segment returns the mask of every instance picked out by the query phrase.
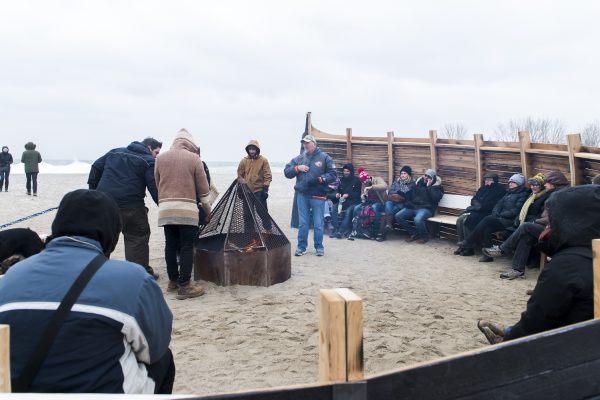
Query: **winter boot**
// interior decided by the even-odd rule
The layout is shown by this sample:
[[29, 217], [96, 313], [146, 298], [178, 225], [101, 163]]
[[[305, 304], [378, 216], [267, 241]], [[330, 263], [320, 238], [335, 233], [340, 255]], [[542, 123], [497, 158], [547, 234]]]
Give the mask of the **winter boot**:
[[192, 285], [189, 281], [188, 283], [179, 287], [176, 298], [179, 300], [183, 300], [185, 299], [198, 297], [204, 295], [204, 289], [200, 286]]

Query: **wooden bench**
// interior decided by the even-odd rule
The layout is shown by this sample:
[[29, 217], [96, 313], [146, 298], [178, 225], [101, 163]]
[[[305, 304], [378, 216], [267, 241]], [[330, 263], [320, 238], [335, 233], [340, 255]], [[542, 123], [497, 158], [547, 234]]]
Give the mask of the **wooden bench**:
[[[455, 226], [458, 218], [471, 203], [472, 196], [449, 194], [444, 194], [438, 205], [435, 215], [431, 217], [427, 220], [430, 225], [435, 224], [434, 228], [429, 231], [435, 234], [433, 235], [445, 238], [454, 239], [457, 237]], [[448, 226], [450, 227], [444, 227], [444, 225]]]

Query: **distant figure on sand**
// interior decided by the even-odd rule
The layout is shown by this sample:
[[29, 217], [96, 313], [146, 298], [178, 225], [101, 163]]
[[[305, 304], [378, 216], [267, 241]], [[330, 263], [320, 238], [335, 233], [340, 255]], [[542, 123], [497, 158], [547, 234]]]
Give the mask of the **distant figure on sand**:
[[26, 187], [27, 195], [31, 195], [33, 190], [33, 196], [37, 196], [37, 178], [39, 171], [39, 165], [42, 161], [41, 154], [36, 150], [36, 146], [33, 142], [29, 142], [25, 144], [25, 150], [22, 154], [21, 161], [24, 165], [24, 169], [26, 176]]
[[[111, 260], [107, 258], [115, 248], [121, 228], [118, 206], [113, 199], [99, 191], [81, 189], [66, 194], [60, 204], [51, 228], [52, 236], [45, 250], [18, 263], [17, 267], [11, 268], [0, 282], [0, 323], [11, 325], [10, 361], [12, 387], [15, 392], [77, 393], [171, 393], [175, 375], [175, 367], [169, 346], [172, 328], [172, 315], [156, 282], [139, 264], [123, 261]], [[66, 299], [74, 286], [82, 288], [72, 298], [71, 307], [59, 308], [60, 304], [70, 304]], [[57, 330], [49, 328], [51, 321], [58, 321]], [[85, 275], [92, 278], [80, 282]]]
[[5, 193], [8, 191], [10, 170], [10, 166], [13, 162], [13, 156], [9, 153], [9, 149], [7, 146], [3, 146], [0, 155], [0, 193], [2, 190], [3, 185]]
[[246, 184], [260, 203], [267, 209], [267, 202], [269, 187], [272, 180], [272, 176], [270, 166], [268, 161], [264, 156], [260, 154], [260, 147], [257, 140], [250, 140], [245, 149], [247, 156], [242, 159], [238, 166], [237, 173], [239, 182]]
[[324, 224], [324, 209], [326, 201], [327, 185], [335, 181], [337, 177], [334, 161], [329, 155], [318, 148], [316, 140], [312, 135], [306, 135], [301, 141], [303, 145], [303, 152], [292, 160], [285, 166], [284, 173], [288, 179], [296, 178], [295, 191], [299, 219], [298, 240], [298, 246], [294, 256], [306, 255], [310, 213], [312, 208], [312, 214], [314, 230], [314, 245], [317, 256], [324, 256], [323, 236]]
[[[170, 149], [159, 156], [156, 161], [155, 178], [158, 187], [159, 205], [158, 225], [164, 227], [165, 243], [165, 258], [169, 280], [168, 292], [177, 292], [176, 298], [181, 300], [200, 296], [204, 294], [204, 289], [191, 283], [191, 276], [193, 264], [193, 243], [198, 231], [199, 220], [198, 199], [201, 206], [207, 216], [205, 222], [209, 221], [211, 216], [210, 191], [206, 173], [199, 155], [200, 151], [191, 134], [186, 129], [181, 129], [177, 134]], [[177, 259], [179, 253], [179, 266]]]
[[108, 194], [117, 202], [123, 226], [125, 256], [126, 260], [140, 264], [157, 280], [158, 275], [149, 264], [149, 240], [151, 232], [147, 216], [148, 210], [145, 206], [146, 187], [154, 202], [158, 205], [158, 194], [154, 176], [155, 159], [162, 147], [162, 143], [152, 138], [147, 138], [140, 142], [134, 141], [126, 147], [113, 149], [94, 162], [91, 168], [88, 180], [89, 189], [95, 189]]

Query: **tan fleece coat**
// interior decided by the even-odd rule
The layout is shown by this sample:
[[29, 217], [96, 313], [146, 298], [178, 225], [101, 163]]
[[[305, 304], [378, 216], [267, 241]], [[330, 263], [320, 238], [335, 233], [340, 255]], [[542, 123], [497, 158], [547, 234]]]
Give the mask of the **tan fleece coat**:
[[253, 145], [259, 149], [259, 153], [258, 157], [252, 158], [248, 155], [239, 162], [237, 173], [239, 178], [245, 179], [247, 185], [253, 193], [261, 190], [266, 187], [268, 188], [272, 180], [272, 176], [270, 166], [268, 161], [264, 156], [260, 155], [260, 149], [258, 141], [254, 140], [251, 140], [246, 147]]
[[210, 206], [207, 202], [209, 187], [207, 179], [199, 154], [199, 148], [194, 142], [192, 137], [186, 130], [181, 130], [176, 137], [170, 149], [157, 157], [155, 167], [155, 178], [158, 191], [159, 209], [158, 226], [171, 225], [198, 225], [198, 202], [200, 201], [204, 210], [210, 214]]

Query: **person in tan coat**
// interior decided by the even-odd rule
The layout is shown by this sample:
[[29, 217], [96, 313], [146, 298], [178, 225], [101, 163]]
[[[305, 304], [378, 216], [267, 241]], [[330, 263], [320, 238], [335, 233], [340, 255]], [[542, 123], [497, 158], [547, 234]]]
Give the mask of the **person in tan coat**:
[[[199, 147], [195, 144], [193, 136], [182, 128], [177, 134], [170, 149], [157, 157], [155, 168], [155, 179], [158, 190], [158, 202], [159, 206], [158, 225], [164, 227], [165, 241], [165, 257], [169, 282], [167, 290], [172, 292], [177, 291], [177, 299], [185, 299], [200, 296], [204, 293], [203, 287], [190, 285], [193, 259], [193, 242], [197, 234], [199, 218], [198, 206], [202, 207], [207, 216], [207, 223], [210, 218], [211, 212], [211, 206], [209, 202], [209, 186], [199, 153]], [[177, 257], [179, 252], [180, 266], [178, 266]]]
[[268, 160], [260, 154], [260, 147], [257, 140], [250, 140], [245, 149], [247, 156], [240, 161], [237, 172], [240, 183], [245, 183], [253, 193], [257, 200], [267, 209], [267, 204], [268, 192], [272, 177], [270, 166]]

